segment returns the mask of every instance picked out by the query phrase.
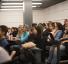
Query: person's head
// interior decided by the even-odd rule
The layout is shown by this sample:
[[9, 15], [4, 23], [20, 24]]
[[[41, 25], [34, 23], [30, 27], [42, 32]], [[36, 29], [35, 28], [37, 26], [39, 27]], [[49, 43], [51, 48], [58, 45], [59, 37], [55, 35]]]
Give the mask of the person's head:
[[37, 35], [37, 32], [36, 27], [32, 27], [30, 33], [31, 34]]
[[18, 32], [18, 28], [16, 26], [14, 31], [17, 32]]
[[68, 30], [68, 25], [66, 25], [65, 28], [65, 30]]
[[43, 26], [43, 30], [47, 28], [46, 25], [46, 23], [43, 23], [42, 26]]
[[39, 34], [40, 36], [43, 32], [43, 26], [42, 25], [38, 25], [36, 28], [38, 36]]
[[38, 25], [36, 23], [32, 23], [32, 26], [30, 27], [36, 27]]
[[22, 33], [27, 31], [26, 27], [24, 25], [20, 25], [18, 29], [18, 32]]
[[56, 22], [54, 23], [55, 25], [55, 29], [58, 30], [62, 30], [63, 28], [62, 24], [60, 22]]
[[11, 32], [11, 28], [8, 28], [8, 32]]
[[50, 30], [51, 31], [55, 29], [55, 25], [54, 22], [50, 22], [49, 24], [48, 22], [48, 27]]
[[6, 34], [8, 30], [7, 26], [3, 25], [1, 25], [0, 28], [0, 37], [5, 36], [6, 36]]
[[46, 23], [43, 23], [42, 26], [45, 27], [46, 25]]
[[48, 23], [52, 23], [52, 21], [48, 21]]
[[31, 29], [31, 33], [35, 35], [39, 35], [38, 36], [42, 34], [43, 30], [41, 26], [39, 25], [36, 27], [32, 27]]
[[15, 27], [12, 27], [11, 30], [13, 33], [15, 31]]
[[64, 26], [67, 26], [68, 24], [68, 19], [65, 19], [64, 22]]
[[66, 32], [68, 35], [68, 25], [66, 25], [64, 26], [65, 30], [65, 34]]

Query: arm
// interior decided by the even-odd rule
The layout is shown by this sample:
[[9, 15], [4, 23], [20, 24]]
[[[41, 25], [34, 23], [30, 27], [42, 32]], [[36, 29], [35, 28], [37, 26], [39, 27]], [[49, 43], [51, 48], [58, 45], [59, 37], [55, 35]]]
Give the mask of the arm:
[[16, 53], [16, 51], [12, 51], [11, 55], [10, 56], [11, 60], [13, 58]]
[[0, 63], [2, 63], [6, 62], [11, 61], [16, 52], [14, 51], [13, 51], [10, 56], [8, 53], [4, 48], [0, 47]]
[[63, 32], [61, 31], [59, 31], [56, 35], [54, 39], [56, 41], [54, 42], [59, 42], [61, 37], [62, 37]]
[[2, 63], [6, 62], [11, 61], [11, 57], [10, 56], [6, 50], [4, 48], [0, 47], [0, 63]]

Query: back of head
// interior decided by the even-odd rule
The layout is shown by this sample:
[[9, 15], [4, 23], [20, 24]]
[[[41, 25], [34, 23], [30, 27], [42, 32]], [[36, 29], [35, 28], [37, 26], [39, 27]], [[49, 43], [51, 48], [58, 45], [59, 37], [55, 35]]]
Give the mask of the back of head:
[[4, 34], [5, 36], [8, 31], [8, 27], [4, 25], [1, 25], [0, 28], [3, 33], [4, 31]]
[[38, 25], [36, 28], [38, 34], [41, 35], [43, 31], [43, 26], [42, 25]]
[[62, 24], [60, 22], [56, 22], [58, 30], [62, 30], [63, 28]]
[[38, 24], [34, 23], [33, 22], [32, 27], [36, 27], [37, 25]]

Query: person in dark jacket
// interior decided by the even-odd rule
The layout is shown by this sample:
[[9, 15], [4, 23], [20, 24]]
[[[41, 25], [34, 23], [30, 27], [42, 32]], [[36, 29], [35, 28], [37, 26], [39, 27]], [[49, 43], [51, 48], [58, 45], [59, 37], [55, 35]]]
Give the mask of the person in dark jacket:
[[36, 27], [32, 27], [29, 39], [29, 41], [31, 41], [35, 43], [37, 47], [41, 49], [42, 50], [41, 53], [41, 62], [44, 63], [45, 63], [45, 57], [46, 53], [45, 55], [46, 51], [46, 48], [45, 50], [46, 46], [45, 43], [42, 37], [42, 34], [43, 30], [41, 26], [40, 25]]

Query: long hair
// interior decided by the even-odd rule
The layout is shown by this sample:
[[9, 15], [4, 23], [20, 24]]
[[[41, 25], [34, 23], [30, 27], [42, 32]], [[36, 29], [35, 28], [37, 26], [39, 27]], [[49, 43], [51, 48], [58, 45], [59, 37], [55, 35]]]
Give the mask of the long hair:
[[0, 28], [2, 32], [4, 32], [5, 37], [6, 35], [6, 34], [8, 31], [8, 27], [4, 25], [1, 25]]

